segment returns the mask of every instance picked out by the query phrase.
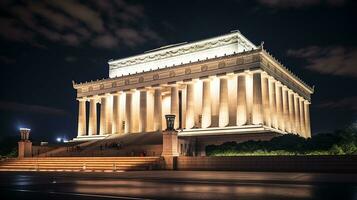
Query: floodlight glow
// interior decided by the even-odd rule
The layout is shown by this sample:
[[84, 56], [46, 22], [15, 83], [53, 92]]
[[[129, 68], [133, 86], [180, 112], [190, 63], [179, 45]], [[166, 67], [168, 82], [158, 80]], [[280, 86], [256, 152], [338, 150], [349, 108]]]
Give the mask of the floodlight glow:
[[20, 131], [30, 131], [32, 129], [26, 128], [19, 128]]
[[57, 142], [61, 142], [61, 139], [63, 139], [59, 137], [57, 138], [56, 139]]

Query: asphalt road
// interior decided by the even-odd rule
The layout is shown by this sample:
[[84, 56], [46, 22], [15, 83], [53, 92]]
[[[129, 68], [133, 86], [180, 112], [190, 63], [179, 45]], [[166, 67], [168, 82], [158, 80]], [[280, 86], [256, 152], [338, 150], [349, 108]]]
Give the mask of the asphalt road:
[[265, 199], [269, 200], [278, 199], [320, 199], [357, 200], [357, 174], [327, 174], [305, 173], [286, 173], [250, 172], [175, 171], [143, 171], [139, 172], [103, 173], [62, 173], [58, 172], [54, 173], [34, 172], [0, 172], [0, 198], [4, 200], [19, 199], [23, 200], [32, 199], [49, 199], [53, 200], [62, 199], [74, 200], [81, 199], [127, 199], [131, 200], [152, 199], [216, 199], [237, 199], [241, 200], [250, 199]]

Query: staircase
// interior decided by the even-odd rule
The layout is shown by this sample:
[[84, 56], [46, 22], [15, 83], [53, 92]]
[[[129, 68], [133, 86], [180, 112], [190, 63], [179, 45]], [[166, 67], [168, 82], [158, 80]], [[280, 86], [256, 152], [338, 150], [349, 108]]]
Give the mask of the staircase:
[[156, 169], [159, 167], [160, 157], [32, 157], [34, 158], [12, 159], [8, 159], [4, 161], [0, 162], [0, 171], [55, 171], [78, 172], [111, 172], [130, 171], [147, 170]]

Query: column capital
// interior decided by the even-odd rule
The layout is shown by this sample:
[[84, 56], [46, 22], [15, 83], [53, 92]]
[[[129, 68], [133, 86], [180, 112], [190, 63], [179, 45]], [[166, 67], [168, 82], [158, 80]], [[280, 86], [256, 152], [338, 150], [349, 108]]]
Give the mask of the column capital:
[[230, 72], [226, 74], [228, 75], [226, 76], [236, 76], [236, 74], [232, 72]]
[[277, 82], [276, 81], [276, 79], [274, 77], [270, 76], [268, 77], [269, 81]]
[[157, 84], [149, 86], [153, 89], [161, 89], [163, 85], [161, 84]]
[[123, 90], [123, 93], [134, 93], [136, 89], [126, 89], [128, 90]]
[[276, 85], [279, 86], [283, 86], [283, 85], [280, 81], [276, 81]]
[[91, 95], [93, 96], [88, 96], [87, 99], [90, 100], [95, 100], [99, 99], [99, 96], [97, 95]]
[[180, 85], [175, 81], [169, 83], [168, 82], [167, 87], [173, 88], [171, 87], [177, 87]]
[[75, 99], [80, 102], [87, 101], [88, 101], [88, 98], [86, 97], [82, 97]]
[[222, 74], [218, 74], [215, 76], [219, 79], [227, 79], [228, 77], [226, 73]]
[[141, 92], [142, 91], [147, 91], [148, 89], [148, 87], [142, 86], [144, 87], [139, 87], [134, 90], [139, 91]]
[[294, 95], [295, 94], [294, 91], [289, 88], [288, 87], [288, 91], [289, 95], [292, 94]]
[[264, 71], [260, 69], [257, 69], [249, 71], [253, 74], [258, 73], [263, 73]]
[[252, 74], [252, 71], [248, 70], [244, 70], [244, 73], [247, 74]]
[[209, 82], [213, 79], [210, 77], [206, 77], [199, 79], [203, 82]]
[[117, 91], [109, 93], [114, 96], [117, 96], [123, 93], [122, 91]]
[[262, 74], [262, 78], [267, 78], [269, 80], [270, 77], [268, 73], [264, 71], [262, 71], [261, 76]]
[[101, 99], [102, 98], [103, 98], [113, 95], [109, 93], [101, 93], [103, 94], [98, 94], [97, 97]]

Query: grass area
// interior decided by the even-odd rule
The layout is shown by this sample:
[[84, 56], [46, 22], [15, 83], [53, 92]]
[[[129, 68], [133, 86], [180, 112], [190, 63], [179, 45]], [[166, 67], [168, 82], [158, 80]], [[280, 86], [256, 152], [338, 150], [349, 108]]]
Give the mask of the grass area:
[[206, 155], [209, 156], [268, 156], [291, 155], [357, 155], [357, 128], [346, 128], [346, 129], [338, 131], [334, 133], [319, 134], [307, 139], [295, 135], [289, 134], [274, 138], [269, 141], [247, 141], [242, 143], [230, 142], [219, 145], [210, 145], [206, 147]]

